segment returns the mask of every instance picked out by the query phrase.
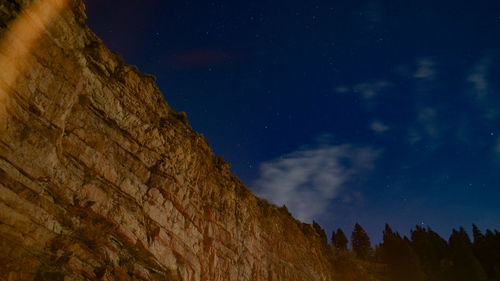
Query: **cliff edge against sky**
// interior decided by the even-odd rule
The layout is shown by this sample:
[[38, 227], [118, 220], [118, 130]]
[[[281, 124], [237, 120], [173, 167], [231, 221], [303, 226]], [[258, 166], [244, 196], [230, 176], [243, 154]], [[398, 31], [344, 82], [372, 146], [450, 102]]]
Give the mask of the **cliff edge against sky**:
[[84, 6], [81, 0], [0, 0], [0, 151], [0, 280], [288, 280], [333, 280], [325, 241], [312, 226], [293, 219], [284, 208], [278, 208], [254, 196], [229, 170], [229, 164], [213, 154], [205, 139], [191, 129], [184, 114], [176, 112], [169, 107], [151, 76], [141, 74], [136, 68], [125, 64], [119, 55], [110, 52], [85, 24]]

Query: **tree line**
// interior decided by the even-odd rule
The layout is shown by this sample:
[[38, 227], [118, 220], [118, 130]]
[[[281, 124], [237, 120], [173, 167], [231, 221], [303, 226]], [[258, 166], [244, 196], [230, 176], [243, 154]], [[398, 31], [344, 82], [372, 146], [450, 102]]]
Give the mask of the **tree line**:
[[[374, 247], [372, 247], [369, 236], [357, 222], [350, 237], [350, 249], [348, 248], [349, 240], [345, 234], [340, 228], [333, 232], [329, 243], [327, 243], [328, 250], [331, 254], [331, 259], [337, 279], [344, 281], [358, 280], [387, 281], [500, 281], [500, 231], [487, 229], [483, 234], [475, 224], [472, 228], [472, 240], [463, 227], [454, 230], [447, 241], [429, 227], [426, 228], [419, 226], [411, 230], [410, 238], [392, 230], [387, 223], [383, 232], [383, 241]], [[327, 239], [323, 229], [321, 235]], [[314, 223], [314, 227], [318, 230], [319, 225]]]

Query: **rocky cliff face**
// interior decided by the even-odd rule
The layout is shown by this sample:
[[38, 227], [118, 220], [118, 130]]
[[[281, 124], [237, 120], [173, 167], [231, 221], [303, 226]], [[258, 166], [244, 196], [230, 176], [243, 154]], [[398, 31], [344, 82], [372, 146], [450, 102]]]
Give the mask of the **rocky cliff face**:
[[0, 0], [0, 280], [320, 280], [333, 280], [325, 242], [313, 227], [293, 219], [284, 208], [278, 208], [254, 196], [229, 170], [229, 165], [213, 154], [203, 137], [191, 129], [184, 114], [178, 113], [170, 108], [155, 84], [154, 77], [139, 73], [135, 67], [126, 65], [118, 55], [109, 51], [85, 24], [84, 6], [81, 0]]

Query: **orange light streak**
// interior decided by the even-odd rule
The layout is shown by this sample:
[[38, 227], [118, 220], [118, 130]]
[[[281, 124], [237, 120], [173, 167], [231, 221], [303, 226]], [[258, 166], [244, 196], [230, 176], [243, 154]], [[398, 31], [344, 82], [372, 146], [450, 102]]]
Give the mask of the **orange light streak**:
[[23, 62], [36, 45], [38, 40], [47, 30], [50, 24], [62, 11], [65, 7], [69, 4], [70, 0], [33, 0], [27, 8], [22, 11], [14, 21], [10, 23], [7, 31], [0, 39], [0, 108], [4, 107], [6, 101], [13, 86], [20, 74], [24, 72]]

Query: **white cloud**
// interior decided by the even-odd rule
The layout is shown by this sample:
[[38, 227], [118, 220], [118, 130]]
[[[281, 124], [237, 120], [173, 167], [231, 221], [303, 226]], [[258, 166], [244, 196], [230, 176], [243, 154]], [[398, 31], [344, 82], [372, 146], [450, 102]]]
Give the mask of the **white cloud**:
[[408, 140], [410, 144], [414, 144], [419, 142], [424, 139], [436, 141], [440, 138], [442, 134], [440, 129], [438, 125], [437, 112], [435, 108], [426, 106], [428, 107], [418, 107], [417, 110], [417, 117], [416, 115], [417, 126], [411, 127], [408, 130]]
[[418, 113], [417, 120], [428, 137], [435, 138], [437, 138], [441, 135], [437, 126], [437, 112], [434, 108], [430, 107], [423, 107], [418, 110]]
[[408, 139], [409, 143], [413, 145], [417, 143], [422, 140], [422, 136], [419, 131], [415, 128], [412, 128], [408, 129]]
[[397, 66], [393, 68], [392, 72], [397, 75], [399, 76], [406, 77], [410, 77], [414, 75], [412, 67], [408, 64], [404, 63], [404, 64], [397, 65]]
[[342, 93], [340, 94], [346, 93], [350, 91], [350, 88], [345, 86], [341, 86], [337, 87], [333, 90], [337, 93]]
[[437, 71], [435, 67], [435, 63], [432, 59], [428, 58], [421, 58], [417, 60], [417, 69], [413, 76], [416, 78], [424, 79], [428, 79], [430, 80], [434, 79], [437, 73]]
[[390, 127], [379, 121], [375, 120], [370, 125], [370, 127], [374, 132], [379, 133], [383, 133], [389, 130], [390, 128]]
[[482, 101], [487, 95], [489, 90], [488, 75], [489, 70], [492, 63], [491, 58], [485, 58], [476, 63], [476, 64], [470, 72], [467, 77], [467, 81], [473, 85], [474, 92], [477, 100]]
[[391, 86], [391, 83], [387, 81], [383, 80], [375, 80], [377, 81], [360, 83], [353, 86], [353, 90], [354, 92], [362, 94], [362, 96], [366, 99], [370, 99], [374, 97], [381, 91]]
[[383, 22], [384, 20], [382, 6], [375, 2], [370, 2], [372, 3], [365, 3], [362, 8], [363, 14], [369, 23], [374, 24], [379, 24]]
[[500, 158], [500, 136], [498, 139], [497, 137], [496, 143], [493, 149], [494, 155], [498, 158]]
[[383, 80], [369, 80], [371, 81], [364, 82], [349, 86], [345, 85], [342, 85], [334, 88], [333, 91], [336, 93], [343, 94], [352, 92], [361, 95], [365, 100], [369, 101], [376, 97], [381, 91], [393, 85], [389, 81]]
[[[298, 150], [271, 161], [265, 162], [260, 165], [260, 177], [254, 183], [252, 188], [258, 195], [267, 199], [278, 206], [285, 205], [295, 217], [303, 221], [309, 222], [316, 216], [326, 211], [331, 200], [349, 192], [344, 186], [355, 176], [359, 176], [365, 171], [372, 169], [379, 152], [369, 148], [360, 148], [350, 145], [335, 145], [323, 144], [316, 147]], [[344, 202], [346, 198], [359, 198], [359, 194], [351, 190], [352, 195], [342, 196]]]

